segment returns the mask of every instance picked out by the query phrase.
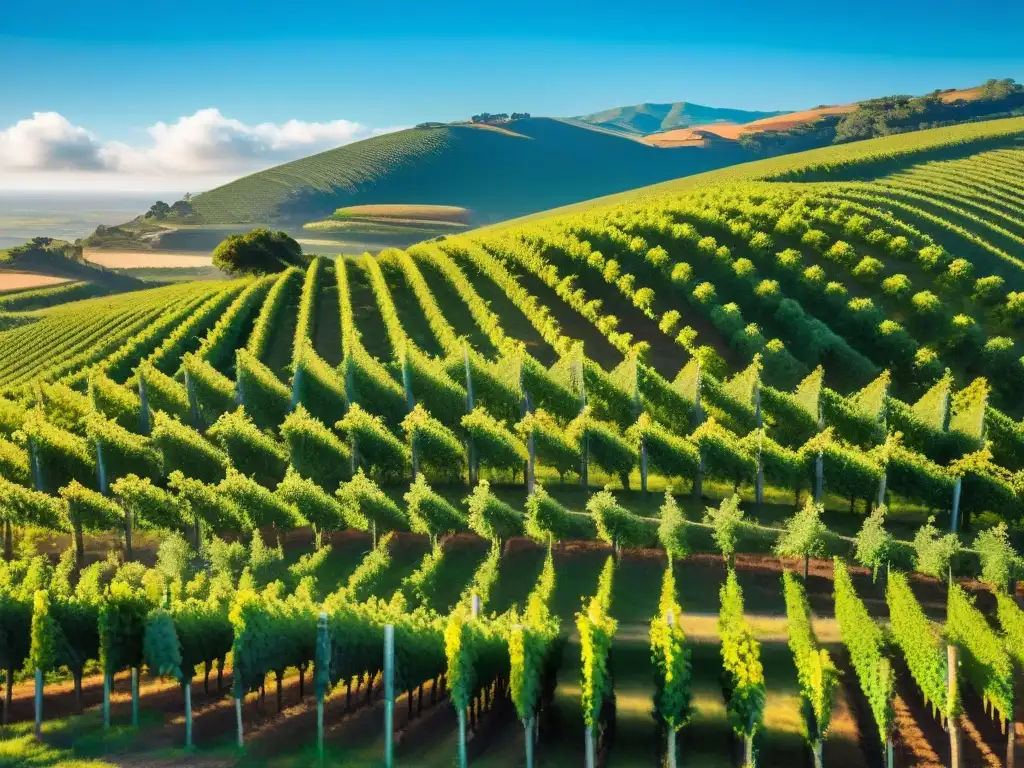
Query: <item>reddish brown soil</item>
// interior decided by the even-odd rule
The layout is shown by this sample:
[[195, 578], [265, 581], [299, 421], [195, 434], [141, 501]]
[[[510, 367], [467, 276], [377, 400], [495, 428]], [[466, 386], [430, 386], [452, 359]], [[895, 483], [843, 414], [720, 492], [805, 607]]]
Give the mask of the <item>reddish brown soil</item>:
[[993, 768], [1001, 767], [1006, 756], [1007, 735], [997, 720], [985, 714], [983, 703], [974, 691], [967, 685], [966, 681], [961, 680], [961, 699], [964, 711], [961, 720], [963, 751], [965, 765]]
[[[894, 704], [896, 715], [896, 725], [895, 752], [900, 765], [918, 765], [939, 768], [949, 762], [949, 737], [940, 720], [932, 716], [903, 661], [896, 651], [893, 655], [894, 669], [896, 673], [896, 698]], [[966, 765], [975, 765], [967, 760]]]
[[[857, 724], [859, 739], [859, 751], [865, 764], [874, 768], [885, 765], [883, 748], [879, 741], [877, 728], [873, 720], [869, 704], [857, 681], [856, 675], [844, 648], [832, 650], [832, 657], [840, 673], [842, 695], [847, 702]], [[826, 740], [826, 753], [829, 748]]]

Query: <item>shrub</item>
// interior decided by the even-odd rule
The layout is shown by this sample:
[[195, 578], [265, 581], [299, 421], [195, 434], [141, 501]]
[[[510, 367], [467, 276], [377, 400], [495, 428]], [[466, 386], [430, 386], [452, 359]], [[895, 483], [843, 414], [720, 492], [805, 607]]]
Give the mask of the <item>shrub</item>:
[[671, 279], [674, 284], [681, 286], [685, 286], [692, 280], [693, 274], [693, 269], [687, 262], [678, 262], [673, 266], [671, 274]]
[[677, 310], [673, 309], [665, 312], [662, 316], [659, 322], [659, 330], [668, 335], [673, 335], [675, 334], [681, 319], [681, 313]]
[[501, 541], [523, 533], [523, 516], [507, 504], [498, 499], [491, 491], [488, 481], [482, 479], [466, 501], [469, 510], [468, 525], [471, 530], [483, 538], [495, 541]]
[[743, 278], [753, 274], [756, 272], [756, 268], [754, 264], [750, 259], [745, 258], [741, 258], [732, 263], [732, 270], [737, 277]]
[[873, 578], [877, 578], [878, 569], [891, 561], [894, 547], [894, 539], [884, 527], [884, 520], [886, 512], [885, 506], [877, 506], [865, 521], [857, 535], [855, 545], [855, 553], [856, 559], [862, 566], [872, 569]]
[[744, 515], [740, 507], [740, 499], [738, 495], [734, 494], [722, 501], [718, 507], [707, 507], [704, 517], [704, 523], [713, 527], [712, 537], [716, 546], [725, 558], [730, 559], [735, 552]]
[[930, 245], [921, 249], [918, 253], [918, 260], [922, 267], [927, 271], [932, 271], [940, 267], [946, 258], [945, 252], [940, 246]]
[[714, 285], [709, 282], [702, 282], [695, 287], [692, 293], [693, 298], [700, 304], [708, 305], [715, 301], [717, 294]]
[[793, 248], [789, 248], [776, 254], [776, 260], [779, 267], [789, 271], [796, 271], [802, 266], [802, 257], [799, 251]]
[[956, 534], [950, 533], [943, 536], [934, 525], [934, 516], [928, 518], [927, 524], [918, 529], [913, 541], [913, 547], [915, 554], [915, 570], [940, 579], [948, 578], [950, 564], [953, 558], [960, 550], [960, 543]]
[[909, 252], [911, 247], [908, 239], [904, 236], [898, 235], [889, 240], [887, 247], [888, 252], [894, 256], [901, 257], [905, 255]]
[[757, 232], [749, 239], [749, 245], [752, 251], [759, 254], [765, 254], [769, 253], [773, 245], [772, 237], [764, 232]]
[[976, 279], [972, 299], [980, 303], [990, 306], [994, 305], [1000, 301], [1004, 295], [1004, 280], [1001, 276], [992, 275]]
[[849, 244], [844, 241], [836, 241], [824, 254], [825, 257], [838, 263], [849, 267], [855, 264], [857, 257], [855, 249]]
[[973, 548], [979, 552], [982, 565], [981, 581], [989, 585], [999, 592], [1007, 590], [1010, 580], [1015, 577], [1016, 565], [1018, 558], [1009, 539], [1008, 529], [1005, 522], [1000, 522], [998, 525], [980, 533], [975, 540]]
[[936, 279], [936, 283], [944, 290], [951, 293], [956, 292], [966, 292], [967, 288], [971, 281], [973, 272], [973, 266], [967, 259], [959, 258], [951, 261], [948, 265], [945, 273]]
[[219, 269], [230, 274], [263, 274], [282, 271], [290, 266], [305, 266], [309, 260], [302, 253], [301, 246], [284, 231], [258, 228], [244, 234], [232, 234], [219, 244], [213, 253], [213, 264]]
[[658, 528], [658, 538], [661, 545], [665, 550], [669, 558], [684, 559], [688, 555], [690, 550], [687, 542], [686, 529], [688, 524], [682, 509], [678, 505], [669, 487], [665, 494], [665, 500], [660, 509], [660, 520]]
[[587, 511], [596, 521], [598, 539], [617, 546], [637, 547], [648, 545], [651, 539], [650, 531], [640, 518], [617, 503], [609, 491], [605, 490], [593, 495], [587, 505]]
[[907, 275], [903, 274], [895, 274], [883, 280], [881, 286], [884, 293], [898, 299], [903, 299], [908, 295], [911, 289], [911, 282]]
[[824, 282], [826, 277], [824, 269], [819, 265], [814, 265], [805, 269], [802, 276], [802, 280], [809, 285], [813, 286], [817, 286]]
[[852, 274], [859, 279], [865, 281], [873, 281], [880, 275], [884, 268], [884, 264], [879, 260], [870, 256], [864, 256], [852, 270]]
[[829, 242], [829, 236], [823, 231], [816, 229], [808, 229], [801, 238], [802, 243], [810, 246], [819, 252], [824, 252]]
[[912, 305], [916, 313], [923, 316], [931, 316], [937, 314], [941, 307], [941, 301], [935, 294], [930, 291], [926, 290], [914, 294], [911, 300]]

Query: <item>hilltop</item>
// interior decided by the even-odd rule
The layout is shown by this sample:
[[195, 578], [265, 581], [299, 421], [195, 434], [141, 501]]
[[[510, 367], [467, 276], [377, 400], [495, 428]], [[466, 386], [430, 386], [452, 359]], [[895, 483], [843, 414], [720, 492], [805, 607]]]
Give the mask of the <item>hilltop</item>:
[[214, 224], [273, 222], [300, 224], [331, 216], [338, 208], [366, 204], [446, 205], [469, 209], [474, 224], [489, 223], [742, 161], [752, 156], [737, 146], [713, 152], [664, 152], [630, 139], [553, 118], [531, 118], [509, 121], [502, 126], [433, 124], [375, 137], [256, 173], [191, 198], [197, 223]]

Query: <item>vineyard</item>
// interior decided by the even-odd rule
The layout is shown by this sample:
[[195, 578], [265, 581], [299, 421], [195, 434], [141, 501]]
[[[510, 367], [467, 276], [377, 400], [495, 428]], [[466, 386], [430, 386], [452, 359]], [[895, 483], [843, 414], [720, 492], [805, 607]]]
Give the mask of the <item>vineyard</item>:
[[756, 163], [536, 218], [368, 255], [314, 259], [307, 269], [229, 281], [187, 283], [87, 299], [73, 286], [24, 298], [32, 320], [0, 333], [0, 500], [5, 559], [0, 569], [0, 662], [6, 685], [0, 766], [83, 758], [242, 760], [247, 765], [335, 764], [496, 765], [1013, 765], [1019, 730], [1024, 615], [1017, 601], [1024, 495], [1024, 118], [900, 135]]

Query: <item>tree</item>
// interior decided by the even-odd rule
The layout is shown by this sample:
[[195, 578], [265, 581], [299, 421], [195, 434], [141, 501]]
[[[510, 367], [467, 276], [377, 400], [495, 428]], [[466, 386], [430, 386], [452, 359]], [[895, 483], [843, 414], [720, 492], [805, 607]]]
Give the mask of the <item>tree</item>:
[[804, 507], [789, 519], [775, 547], [776, 554], [782, 557], [804, 557], [804, 579], [807, 580], [809, 572], [809, 560], [811, 556], [822, 556], [825, 550], [827, 529], [820, 518], [825, 508], [809, 499]]
[[856, 552], [855, 557], [860, 564], [872, 570], [873, 580], [876, 579], [879, 567], [888, 564], [891, 558], [894, 545], [894, 539], [884, 527], [884, 520], [886, 512], [886, 506], [877, 506], [865, 521], [856, 537]]
[[305, 266], [309, 260], [302, 252], [301, 246], [284, 231], [258, 228], [247, 233], [230, 235], [218, 245], [213, 254], [213, 262], [216, 267], [230, 274], [263, 274], [282, 271], [290, 266]]
[[145, 215], [146, 218], [164, 219], [171, 210], [171, 206], [164, 202], [157, 200]]
[[740, 507], [740, 497], [734, 493], [731, 497], [722, 500], [718, 508], [708, 507], [705, 512], [704, 523], [713, 527], [712, 536], [715, 544], [722, 554], [730, 563], [735, 552], [744, 515]]
[[666, 490], [665, 501], [660, 510], [660, 521], [658, 529], [658, 537], [670, 560], [675, 559], [684, 559], [689, 553], [686, 534], [687, 521], [683, 512], [674, 499], [671, 487]]
[[950, 575], [950, 566], [953, 559], [961, 549], [957, 534], [951, 533], [942, 536], [934, 524], [934, 516], [928, 518], [927, 524], [918, 529], [913, 542], [913, 548], [915, 552], [915, 570], [940, 579]]
[[170, 213], [179, 216], [186, 216], [194, 212], [193, 207], [187, 198], [177, 201], [170, 206]]
[[974, 543], [974, 547], [979, 553], [982, 565], [981, 581], [992, 587], [999, 593], [1010, 588], [1011, 593], [1016, 568], [1019, 559], [1010, 542], [1006, 523], [1001, 521], [998, 525], [980, 533]]

